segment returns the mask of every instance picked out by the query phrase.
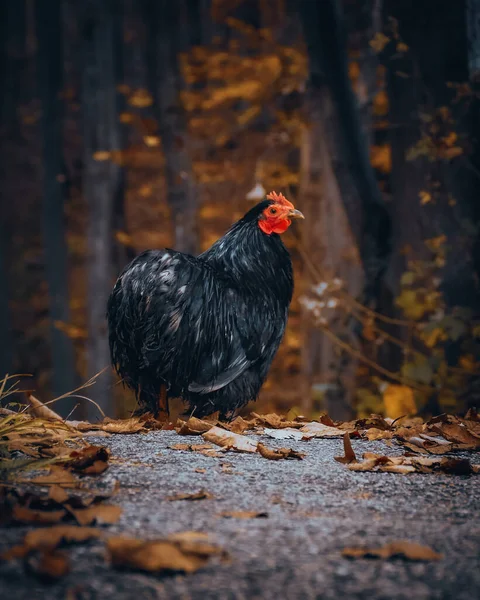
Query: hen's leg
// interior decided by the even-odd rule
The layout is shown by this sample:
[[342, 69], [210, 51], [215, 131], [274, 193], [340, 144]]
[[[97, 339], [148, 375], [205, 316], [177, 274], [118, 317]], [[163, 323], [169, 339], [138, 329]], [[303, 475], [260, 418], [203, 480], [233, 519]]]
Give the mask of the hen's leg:
[[158, 410], [159, 416], [159, 420], [168, 419], [169, 415], [169, 407], [168, 402], [167, 389], [165, 385], [162, 385], [160, 391], [158, 403]]

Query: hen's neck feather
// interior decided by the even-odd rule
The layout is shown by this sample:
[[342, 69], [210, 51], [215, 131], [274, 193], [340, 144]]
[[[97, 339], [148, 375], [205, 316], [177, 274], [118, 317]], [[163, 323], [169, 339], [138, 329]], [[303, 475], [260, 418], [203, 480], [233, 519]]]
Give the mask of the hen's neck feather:
[[275, 294], [287, 303], [290, 302], [293, 289], [292, 267], [290, 256], [279, 235], [275, 234], [268, 235], [261, 231], [256, 220], [248, 220], [244, 218], [233, 225], [231, 229], [205, 252], [199, 256], [199, 258], [243, 287], [262, 293]]

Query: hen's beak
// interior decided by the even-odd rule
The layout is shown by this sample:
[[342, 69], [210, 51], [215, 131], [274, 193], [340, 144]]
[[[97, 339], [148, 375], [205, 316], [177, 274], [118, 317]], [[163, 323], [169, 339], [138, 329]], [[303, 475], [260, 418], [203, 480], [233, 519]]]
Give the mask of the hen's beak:
[[303, 213], [298, 210], [295, 209], [291, 209], [288, 214], [288, 217], [292, 219], [296, 219], [294, 218], [301, 219], [305, 219]]

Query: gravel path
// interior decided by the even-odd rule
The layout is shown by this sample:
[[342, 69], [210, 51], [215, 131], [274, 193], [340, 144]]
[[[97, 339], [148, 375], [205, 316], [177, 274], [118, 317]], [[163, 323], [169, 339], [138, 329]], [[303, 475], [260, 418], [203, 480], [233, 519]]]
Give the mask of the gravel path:
[[[307, 453], [305, 460], [269, 461], [257, 455], [227, 453], [220, 459], [168, 448], [174, 443], [199, 443], [202, 438], [184, 437], [168, 431], [103, 438], [96, 441], [110, 447], [115, 458], [103, 479], [117, 478], [122, 486], [114, 501], [125, 509], [119, 522], [107, 531], [151, 538], [187, 530], [209, 532], [213, 540], [231, 553], [230, 565], [214, 561], [197, 573], [165, 577], [114, 570], [105, 562], [103, 546], [99, 543], [71, 548], [73, 571], [58, 583], [48, 586], [25, 574], [21, 565], [14, 561], [0, 565], [0, 598], [10, 599], [151, 599], [324, 599], [363, 598], [376, 599], [471, 599], [480, 597], [480, 477], [377, 473], [353, 473], [332, 458], [342, 453], [342, 440], [277, 441], [261, 438], [270, 447], [288, 446]], [[341, 557], [342, 548], [354, 546], [377, 546], [402, 538], [428, 545], [445, 556], [439, 562], [417, 563], [399, 561], [349, 560]], [[235, 510], [267, 511], [268, 519], [222, 519], [220, 513]], [[206, 489], [215, 498], [196, 501], [166, 501], [167, 496]], [[19, 541], [26, 528], [11, 528], [1, 530], [0, 549]], [[384, 442], [352, 441], [359, 456], [366, 450], [385, 452]]]

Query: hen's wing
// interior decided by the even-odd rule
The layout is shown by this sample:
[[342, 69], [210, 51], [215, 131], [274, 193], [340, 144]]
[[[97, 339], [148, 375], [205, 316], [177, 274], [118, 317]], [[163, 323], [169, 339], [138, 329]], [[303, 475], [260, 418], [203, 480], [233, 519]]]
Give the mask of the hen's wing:
[[119, 278], [109, 301], [108, 314], [113, 362], [118, 365], [120, 374], [133, 368], [140, 370], [152, 370], [179, 393], [187, 392], [205, 394], [221, 389], [233, 381], [261, 357], [273, 336], [278, 335], [278, 327], [283, 328], [276, 319], [272, 319], [267, 307], [233, 287], [228, 279], [196, 258], [167, 249], [143, 253], [128, 266]]

